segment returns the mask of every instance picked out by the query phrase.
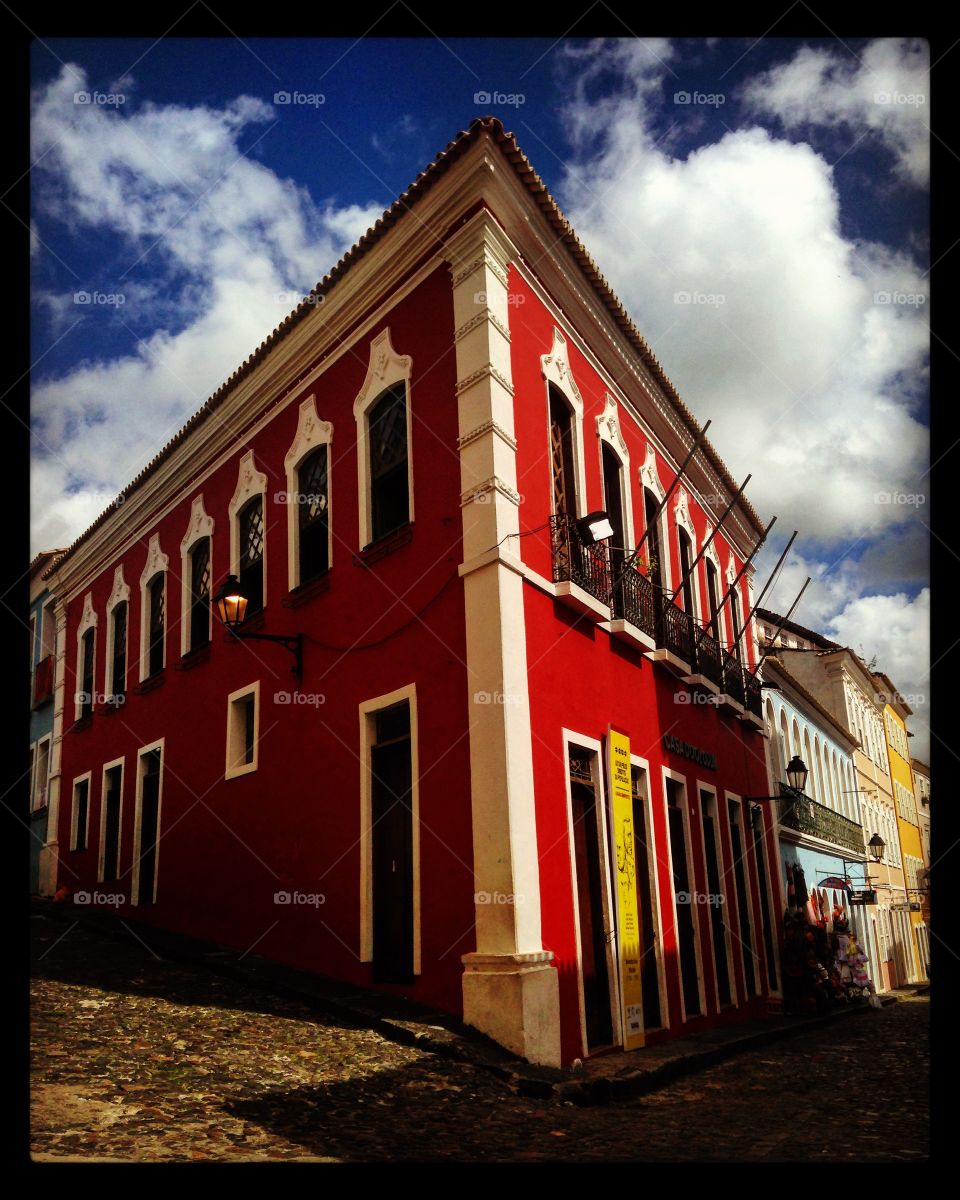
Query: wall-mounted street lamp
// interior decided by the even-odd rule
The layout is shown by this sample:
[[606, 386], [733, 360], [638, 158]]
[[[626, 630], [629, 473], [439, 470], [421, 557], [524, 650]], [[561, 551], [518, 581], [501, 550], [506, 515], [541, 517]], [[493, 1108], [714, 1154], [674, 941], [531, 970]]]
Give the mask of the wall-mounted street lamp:
[[243, 630], [243, 625], [245, 620], [248, 600], [236, 576], [228, 575], [221, 589], [213, 598], [219, 618], [229, 633], [239, 640], [257, 640], [280, 644], [294, 655], [295, 663], [291, 670], [297, 680], [302, 679], [303, 653], [303, 634], [293, 636], [273, 635]]
[[574, 523], [582, 543], [586, 545], [593, 545], [614, 535], [614, 530], [607, 513], [601, 509], [578, 519]]
[[[793, 797], [781, 815], [781, 820], [794, 808], [799, 801], [805, 798], [804, 790], [808, 775], [808, 770], [802, 759], [795, 754], [786, 768], [787, 782], [785, 789], [793, 793]], [[759, 805], [765, 802], [783, 801], [790, 798], [782, 793], [776, 796], [748, 796], [744, 798], [745, 802], [758, 806], [753, 811], [755, 815], [759, 809]]]
[[867, 844], [873, 856], [874, 860], [878, 863], [882, 862], [885, 847], [885, 843], [878, 833], [875, 833]]

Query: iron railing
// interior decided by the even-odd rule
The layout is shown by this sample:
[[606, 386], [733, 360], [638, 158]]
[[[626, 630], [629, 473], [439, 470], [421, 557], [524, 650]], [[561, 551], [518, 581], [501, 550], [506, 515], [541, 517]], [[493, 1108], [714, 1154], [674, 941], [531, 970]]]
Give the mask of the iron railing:
[[563, 514], [551, 517], [551, 534], [553, 558], [553, 582], [572, 582], [596, 599], [607, 605], [610, 601], [611, 582], [606, 547], [601, 543], [590, 545], [584, 544], [574, 522]]
[[660, 614], [659, 625], [656, 638], [658, 646], [670, 651], [683, 661], [692, 666], [694, 661], [694, 653], [693, 624], [690, 616], [673, 603], [665, 603]]
[[863, 854], [864, 844], [863, 829], [859, 824], [805, 796], [794, 792], [781, 783], [780, 787], [779, 816], [781, 824], [800, 833], [806, 833], [848, 850], [859, 856]]
[[762, 697], [760, 680], [753, 673], [745, 673], [745, 694], [747, 711], [759, 717], [762, 717]]
[[739, 659], [731, 653], [723, 651], [722, 691], [746, 708], [746, 700], [743, 671]]
[[723, 677], [722, 648], [719, 641], [704, 630], [699, 631], [696, 641], [696, 672], [718, 686], [722, 686]]
[[633, 567], [629, 567], [615, 586], [613, 600], [613, 615], [629, 622], [642, 632], [651, 638], [656, 638], [656, 608], [653, 582]]

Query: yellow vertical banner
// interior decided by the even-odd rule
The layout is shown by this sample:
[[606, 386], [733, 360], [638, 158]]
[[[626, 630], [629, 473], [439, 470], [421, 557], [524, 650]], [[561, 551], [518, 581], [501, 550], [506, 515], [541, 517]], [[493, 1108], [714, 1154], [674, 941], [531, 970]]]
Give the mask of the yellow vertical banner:
[[618, 947], [621, 1008], [623, 1019], [623, 1047], [628, 1050], [644, 1045], [640, 956], [641, 941], [638, 906], [629, 737], [610, 729], [608, 735], [609, 774], [616, 857]]

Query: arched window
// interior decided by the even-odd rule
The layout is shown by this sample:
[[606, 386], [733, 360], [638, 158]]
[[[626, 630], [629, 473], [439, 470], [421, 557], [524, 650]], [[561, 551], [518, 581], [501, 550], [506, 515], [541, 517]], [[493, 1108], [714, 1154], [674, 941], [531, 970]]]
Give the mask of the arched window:
[[164, 603], [165, 577], [164, 572], [157, 572], [147, 584], [148, 624], [147, 677], [152, 677], [162, 671], [164, 666], [165, 619]]
[[678, 527], [680, 568], [682, 583], [681, 591], [684, 611], [692, 617], [696, 616], [693, 594], [693, 581], [690, 569], [693, 558], [691, 538], [685, 529]]
[[194, 651], [207, 644], [210, 639], [211, 607], [211, 538], [203, 537], [196, 541], [190, 551], [189, 649]]
[[578, 514], [573, 423], [573, 412], [562, 393], [551, 384], [548, 389], [550, 406], [550, 452], [553, 489], [552, 493], [554, 514], [574, 519]]
[[709, 619], [708, 632], [718, 641], [722, 641], [719, 618], [719, 588], [718, 573], [715, 565], [710, 558], [706, 558], [705, 563]]
[[117, 703], [122, 702], [126, 691], [126, 668], [128, 619], [129, 603], [125, 600], [117, 603], [113, 608], [111, 614], [111, 660], [109, 664], [110, 674], [109, 691]]
[[81, 639], [80, 672], [80, 704], [79, 717], [82, 719], [92, 714], [94, 706], [94, 668], [95, 628], [89, 628], [84, 633]]
[[[298, 584], [304, 584], [324, 574], [329, 568], [328, 454], [327, 445], [321, 445], [304, 458], [297, 470]], [[406, 478], [404, 457], [404, 479]]]
[[238, 514], [239, 556], [239, 580], [241, 591], [248, 597], [247, 612], [248, 616], [260, 611], [264, 605], [264, 574], [263, 570], [264, 534], [263, 496], [257, 495], [247, 502]]
[[404, 525], [410, 521], [408, 459], [406, 383], [400, 383], [387, 390], [370, 408], [367, 418], [368, 425], [367, 432], [370, 462], [371, 540], [376, 541]]
[[731, 634], [733, 641], [733, 652], [739, 660], [742, 656], [743, 640], [741, 636], [741, 616], [739, 594], [736, 588], [730, 595], [730, 608]]

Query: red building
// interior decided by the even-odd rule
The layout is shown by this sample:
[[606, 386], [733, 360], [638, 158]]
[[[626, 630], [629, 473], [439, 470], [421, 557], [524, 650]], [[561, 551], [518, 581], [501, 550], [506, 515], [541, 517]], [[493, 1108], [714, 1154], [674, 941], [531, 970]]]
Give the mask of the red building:
[[[56, 704], [64, 732], [54, 751], [52, 793], [60, 883], [135, 919], [245, 948], [340, 979], [398, 991], [457, 1014], [531, 1061], [563, 1063], [610, 1046], [648, 1042], [763, 1013], [778, 990], [771, 869], [778, 847], [767, 817], [743, 798], [768, 792], [753, 629], [740, 630], [751, 604], [749, 556], [763, 529], [748, 501], [738, 500], [701, 557], [700, 552], [738, 488], [706, 440], [673, 486], [700, 429], [517, 146], [489, 117], [458, 136], [282, 325], [261, 345], [55, 565], [60, 630]], [[210, 600], [231, 573], [250, 600], [242, 632], [302, 638], [303, 676], [294, 680], [285, 646], [226, 634]], [[576, 518], [605, 510], [614, 535], [591, 546]], [[609, 758], [621, 749], [620, 808], [613, 804]], [[635, 567], [627, 558], [649, 530]]]

